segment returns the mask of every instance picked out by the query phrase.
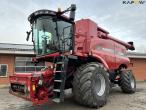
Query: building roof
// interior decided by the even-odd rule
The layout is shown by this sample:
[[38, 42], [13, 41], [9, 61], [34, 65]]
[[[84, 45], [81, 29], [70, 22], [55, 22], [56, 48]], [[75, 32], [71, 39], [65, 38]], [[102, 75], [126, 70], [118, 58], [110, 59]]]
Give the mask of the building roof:
[[[18, 44], [4, 43], [0, 43], [0, 54], [16, 54], [27, 55], [25, 54], [30, 55], [35, 55], [33, 47], [33, 45], [23, 44]], [[127, 57], [132, 58], [146, 58], [146, 53], [132, 52], [128, 52]]]
[[22, 44], [18, 44], [4, 43], [0, 43], [0, 54], [32, 54], [33, 55], [34, 54], [33, 45]]
[[128, 52], [127, 56], [130, 58], [146, 58], [146, 53], [133, 52]]

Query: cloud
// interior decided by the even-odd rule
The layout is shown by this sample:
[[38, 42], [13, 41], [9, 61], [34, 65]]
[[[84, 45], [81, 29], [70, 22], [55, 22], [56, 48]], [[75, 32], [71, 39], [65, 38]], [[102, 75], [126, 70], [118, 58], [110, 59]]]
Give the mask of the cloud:
[[42, 9], [46, 9], [57, 10], [58, 7], [62, 7], [60, 8], [65, 9], [72, 3], [75, 3], [77, 6], [76, 19], [89, 18], [93, 20], [100, 26], [104, 28], [109, 31], [111, 35], [117, 38], [127, 42], [128, 41], [134, 41], [137, 50], [135, 51], [139, 51], [144, 52], [146, 49], [146, 33], [145, 35], [146, 27], [146, 16], [145, 12], [146, 8], [146, 4], [140, 5], [123, 5], [121, 0], [109, 0], [111, 1], [103, 0], [85, 0], [87, 1], [81, 0], [55, 0], [57, 1], [51, 0], [1, 0], [0, 15], [1, 15], [0, 20], [0, 37], [1, 41], [0, 42], [17, 43], [30, 43], [32, 42], [27, 42], [25, 41], [26, 35], [26, 31], [30, 29], [28, 20], [27, 19], [30, 13], [34, 12], [35, 10]]

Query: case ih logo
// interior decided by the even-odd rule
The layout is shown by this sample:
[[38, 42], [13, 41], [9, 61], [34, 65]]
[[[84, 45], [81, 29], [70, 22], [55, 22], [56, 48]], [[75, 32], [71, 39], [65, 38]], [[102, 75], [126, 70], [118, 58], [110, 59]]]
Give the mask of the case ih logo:
[[140, 0], [134, 0], [128, 1], [130, 0], [126, 0], [121, 3], [126, 4], [140, 4], [140, 5], [145, 3], [146, 1]]

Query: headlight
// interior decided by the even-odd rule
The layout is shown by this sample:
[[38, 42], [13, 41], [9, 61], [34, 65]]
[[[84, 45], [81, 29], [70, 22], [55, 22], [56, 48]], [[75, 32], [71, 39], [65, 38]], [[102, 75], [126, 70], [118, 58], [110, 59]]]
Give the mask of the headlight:
[[27, 87], [27, 88], [30, 93], [30, 86]]
[[32, 90], [35, 91], [36, 89], [35, 85], [32, 85]]
[[38, 85], [43, 85], [43, 75], [41, 75], [39, 81], [38, 80]]

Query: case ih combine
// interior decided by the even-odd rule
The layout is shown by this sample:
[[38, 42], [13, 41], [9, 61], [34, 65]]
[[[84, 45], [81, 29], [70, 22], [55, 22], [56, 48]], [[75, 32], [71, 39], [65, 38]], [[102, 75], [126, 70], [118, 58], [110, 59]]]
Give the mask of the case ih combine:
[[[125, 55], [128, 49], [130, 50], [134, 50], [133, 42], [126, 43], [110, 36], [108, 32], [102, 28], [98, 26], [95, 22], [89, 19], [84, 19], [74, 22], [76, 6], [72, 5], [68, 9], [64, 11], [58, 10], [58, 12], [53, 11], [49, 10], [39, 10], [31, 14], [28, 19], [31, 25], [31, 31], [26, 33], [28, 33], [27, 40], [29, 39], [30, 32], [32, 32], [32, 40], [34, 44], [34, 49], [36, 53], [36, 56], [33, 60], [34, 64], [40, 61], [50, 62], [50, 64], [40, 71], [36, 72], [28, 73], [16, 73], [10, 77], [10, 93], [19, 97], [32, 101], [34, 105], [46, 103], [49, 100], [59, 103], [64, 101], [64, 94], [66, 89], [72, 88], [74, 99], [79, 103], [86, 106], [91, 107], [101, 107], [106, 103], [109, 92], [112, 85], [117, 84], [121, 87], [121, 90], [125, 93], [134, 93], [136, 89], [136, 82], [131, 70], [127, 70], [130, 64], [130, 60]], [[63, 14], [70, 11], [70, 16], [68, 17]]]

